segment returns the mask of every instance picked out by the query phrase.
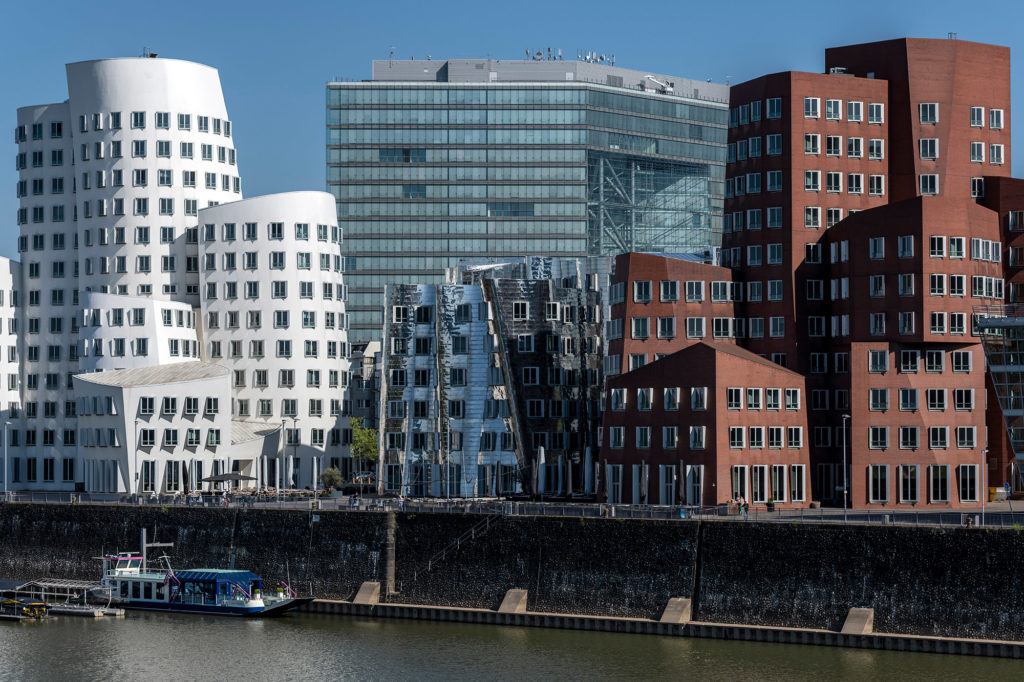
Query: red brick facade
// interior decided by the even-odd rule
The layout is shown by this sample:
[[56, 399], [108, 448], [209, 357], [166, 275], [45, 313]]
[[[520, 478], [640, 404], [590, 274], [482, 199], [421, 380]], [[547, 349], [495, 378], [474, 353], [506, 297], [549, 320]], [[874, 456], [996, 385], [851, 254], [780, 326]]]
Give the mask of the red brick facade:
[[[983, 352], [970, 322], [974, 308], [1024, 296], [1024, 182], [1010, 180], [1009, 49], [955, 40], [903, 39], [827, 50], [827, 74], [782, 72], [733, 86], [722, 256], [743, 291], [732, 304], [704, 310], [697, 304], [675, 304], [673, 315], [734, 317], [733, 335], [740, 346], [797, 372], [805, 383], [804, 414], [813, 499], [841, 505], [845, 447], [852, 506], [976, 506], [981, 499], [983, 450], [989, 449], [984, 484], [997, 485], [1009, 479], [1010, 459], [994, 396], [987, 396]], [[719, 269], [630, 254], [617, 260], [616, 281], [628, 282], [683, 269], [694, 279], [726, 281]], [[675, 385], [666, 357], [639, 383], [628, 375], [609, 381], [610, 386], [659, 388], [656, 378]], [[608, 343], [624, 372], [630, 356], [650, 343], [625, 338]], [[629, 317], [641, 314], [635, 301], [611, 309], [629, 335]], [[684, 348], [695, 340], [683, 337], [658, 342], [658, 354]], [[734, 379], [721, 375], [706, 385], [715, 394]], [[625, 448], [607, 458], [625, 463], [638, 454]], [[729, 497], [704, 487], [704, 500]], [[605, 426], [620, 422], [608, 411]], [[714, 484], [722, 486], [720, 466]]]
[[784, 506], [805, 506], [809, 501], [810, 476], [807, 444], [804, 377], [728, 342], [699, 342], [641, 368], [609, 380], [602, 435], [605, 487], [610, 501], [639, 504], [716, 505], [739, 496], [759, 505], [771, 501]]

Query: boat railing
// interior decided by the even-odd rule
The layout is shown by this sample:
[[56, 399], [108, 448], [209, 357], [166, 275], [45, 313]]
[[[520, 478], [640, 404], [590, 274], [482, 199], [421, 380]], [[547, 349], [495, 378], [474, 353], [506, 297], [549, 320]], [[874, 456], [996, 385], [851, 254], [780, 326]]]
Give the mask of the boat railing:
[[292, 598], [294, 598], [298, 596], [297, 592], [290, 587], [287, 582], [281, 581], [281, 585], [289, 592]]

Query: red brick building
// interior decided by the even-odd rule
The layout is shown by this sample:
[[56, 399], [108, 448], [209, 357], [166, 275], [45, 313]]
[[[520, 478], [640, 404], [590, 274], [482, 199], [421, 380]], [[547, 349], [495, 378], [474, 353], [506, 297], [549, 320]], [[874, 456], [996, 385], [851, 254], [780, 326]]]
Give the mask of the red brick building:
[[608, 379], [601, 443], [607, 499], [614, 503], [712, 505], [724, 503], [738, 495], [760, 505], [772, 501], [785, 506], [803, 506], [809, 502], [809, 452], [805, 438], [806, 420], [804, 377], [730, 343], [701, 341], [634, 371]]
[[[732, 270], [732, 310], [702, 310], [685, 302], [673, 305], [675, 315], [733, 317], [731, 338], [740, 346], [804, 376], [813, 499], [841, 505], [845, 447], [851, 505], [975, 506], [984, 486], [1009, 480], [1010, 458], [993, 397], [987, 398], [983, 353], [970, 321], [975, 307], [1024, 297], [1024, 183], [1011, 180], [1009, 48], [954, 40], [902, 39], [826, 50], [826, 74], [788, 72], [764, 76], [732, 87], [721, 265]], [[629, 356], [683, 349], [695, 340], [677, 337], [657, 342], [628, 338], [629, 318], [643, 316], [643, 303], [624, 300], [612, 309], [609, 326], [622, 325], [625, 335], [608, 343], [621, 371], [630, 370]], [[655, 281], [656, 257], [630, 254], [617, 260], [616, 282]], [[729, 281], [726, 275], [692, 263], [686, 276], [696, 281]], [[979, 475], [986, 449], [989, 467]], [[729, 383], [720, 376], [713, 391]], [[608, 383], [633, 381], [625, 376]]]
[[736, 320], [735, 301], [742, 299], [742, 284], [736, 283], [733, 269], [707, 265], [697, 262], [652, 254], [626, 253], [616, 257], [614, 283], [610, 289], [611, 319], [606, 328], [607, 353], [604, 372], [609, 376], [636, 369], [702, 340], [732, 341], [743, 334], [742, 320]]

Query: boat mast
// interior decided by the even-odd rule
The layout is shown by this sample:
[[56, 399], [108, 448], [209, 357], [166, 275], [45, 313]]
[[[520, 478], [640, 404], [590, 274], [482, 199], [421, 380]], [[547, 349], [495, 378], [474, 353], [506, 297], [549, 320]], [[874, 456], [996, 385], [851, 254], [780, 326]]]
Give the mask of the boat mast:
[[147, 543], [147, 531], [144, 526], [141, 530], [141, 545], [142, 563], [141, 572], [145, 572], [147, 565], [147, 548], [152, 547], [173, 547], [173, 543]]

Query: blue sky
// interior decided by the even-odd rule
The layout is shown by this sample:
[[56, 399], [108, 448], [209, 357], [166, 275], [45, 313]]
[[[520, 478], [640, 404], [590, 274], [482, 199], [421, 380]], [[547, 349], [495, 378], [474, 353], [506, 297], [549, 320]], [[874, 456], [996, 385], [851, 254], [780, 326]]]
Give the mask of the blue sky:
[[[943, 38], [953, 30], [963, 39], [1018, 47], [1024, 40], [1017, 29], [1024, 19], [1024, 5], [1008, 2], [934, 0], [930, 2], [860, 0], [848, 3], [822, 1], [678, 0], [654, 3], [505, 0], [500, 2], [318, 1], [193, 2], [72, 2], [52, 0], [39, 6], [32, 2], [8, 3], [0, 33], [0, 53], [6, 77], [0, 100], [0, 117], [10, 159], [16, 151], [12, 136], [16, 107], [66, 99], [64, 63], [106, 57], [139, 56], [146, 45], [162, 56], [198, 61], [219, 69], [234, 132], [245, 196], [299, 189], [324, 189], [324, 85], [328, 80], [369, 78], [371, 59], [386, 58], [392, 45], [397, 59], [493, 56], [519, 59], [527, 48], [561, 48], [567, 57], [584, 48], [616, 55], [618, 66], [735, 83], [763, 74], [787, 69], [821, 71], [826, 47], [907, 36]], [[8, 163], [0, 197], [0, 255], [16, 255], [14, 163]], [[1017, 170], [1024, 159], [1024, 142], [1013, 156]], [[1014, 83], [1021, 79], [1024, 68], [1013, 59]], [[1013, 126], [1020, 122], [1019, 108], [1014, 105]]]

